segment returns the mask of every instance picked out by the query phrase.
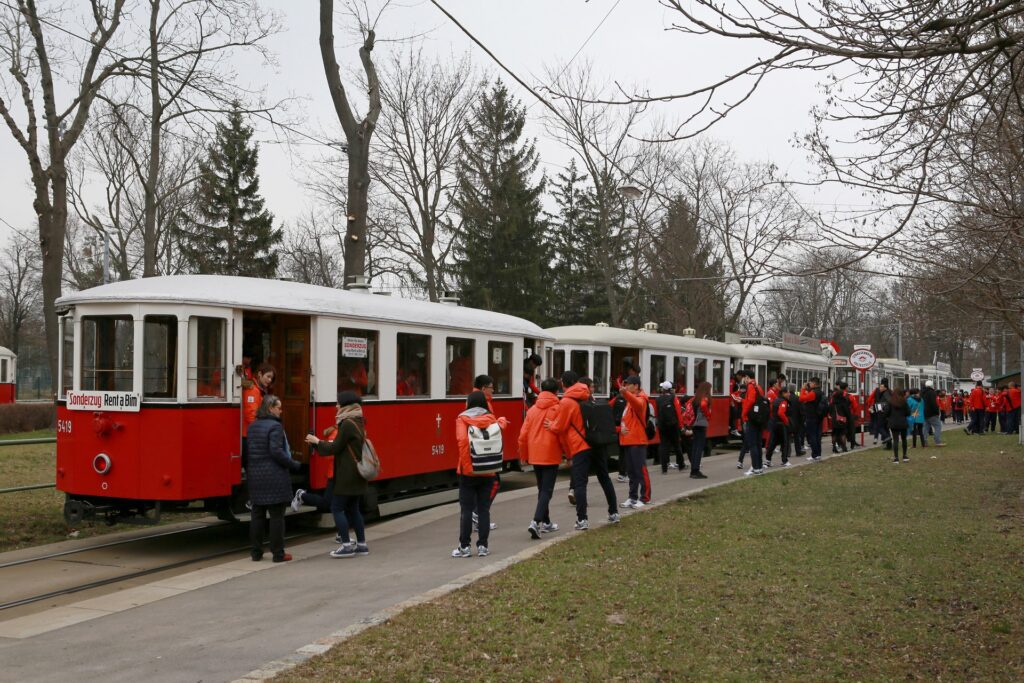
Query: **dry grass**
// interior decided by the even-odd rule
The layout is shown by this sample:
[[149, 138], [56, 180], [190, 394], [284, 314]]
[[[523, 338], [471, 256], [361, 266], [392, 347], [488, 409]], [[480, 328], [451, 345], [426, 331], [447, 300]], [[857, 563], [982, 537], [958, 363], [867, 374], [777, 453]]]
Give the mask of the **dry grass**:
[[407, 611], [388, 624], [369, 630], [277, 680], [477, 681], [874, 680], [1024, 680], [1024, 508], [1020, 482], [1024, 480], [1024, 451], [1004, 437], [968, 437], [951, 433], [949, 448], [912, 451], [913, 463], [895, 466], [883, 452], [871, 451], [721, 487], [590, 532], [441, 600]]

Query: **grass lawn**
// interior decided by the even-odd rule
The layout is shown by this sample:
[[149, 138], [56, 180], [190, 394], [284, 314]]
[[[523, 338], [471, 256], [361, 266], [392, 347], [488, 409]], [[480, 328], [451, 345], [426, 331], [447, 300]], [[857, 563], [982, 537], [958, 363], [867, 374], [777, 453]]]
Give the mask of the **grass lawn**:
[[[949, 448], [910, 451], [912, 463], [890, 465], [891, 455], [875, 450], [720, 487], [589, 532], [431, 604], [413, 608], [280, 676], [278, 680], [479, 681], [494, 680], [693, 681], [830, 680], [1024, 681], [1024, 451], [1008, 436], [971, 437], [949, 433]], [[343, 576], [337, 576], [333, 590], [344, 592]]]
[[[64, 494], [51, 488], [14, 493], [0, 494], [0, 552], [49, 543], [68, 539], [71, 532], [65, 524], [63, 517]], [[19, 486], [55, 482], [55, 443], [0, 447], [0, 488], [11, 488]], [[126, 525], [107, 526], [103, 518], [84, 522], [74, 530], [77, 539], [133, 528]], [[194, 512], [163, 516], [162, 523], [172, 523], [203, 516], [208, 513]], [[6, 438], [37, 438], [54, 435], [52, 431], [7, 434]]]
[[27, 439], [48, 438], [52, 438], [56, 436], [55, 430], [51, 429], [42, 429], [29, 432], [23, 432], [0, 435], [0, 441]]

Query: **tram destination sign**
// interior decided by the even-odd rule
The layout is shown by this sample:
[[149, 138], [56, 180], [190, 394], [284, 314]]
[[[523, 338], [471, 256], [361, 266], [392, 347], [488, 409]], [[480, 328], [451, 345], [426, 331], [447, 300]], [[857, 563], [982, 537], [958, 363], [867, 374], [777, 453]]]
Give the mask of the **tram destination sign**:
[[867, 370], [874, 366], [876, 361], [876, 357], [874, 353], [866, 349], [857, 349], [850, 354], [849, 359], [850, 366], [859, 370]]
[[67, 391], [66, 404], [68, 410], [91, 411], [126, 412], [139, 412], [141, 405], [141, 398], [138, 392], [79, 391]]

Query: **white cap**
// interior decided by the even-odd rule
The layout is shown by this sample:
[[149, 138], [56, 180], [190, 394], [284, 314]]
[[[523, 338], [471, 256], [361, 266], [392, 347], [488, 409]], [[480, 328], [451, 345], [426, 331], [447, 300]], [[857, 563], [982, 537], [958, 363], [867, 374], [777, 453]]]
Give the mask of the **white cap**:
[[925, 382], [925, 386], [928, 387], [933, 387], [933, 382], [932, 380], [928, 380]]
[[672, 382], [665, 380], [667, 381], [664, 381], [659, 385], [661, 389], [666, 391], [670, 390], [674, 387], [673, 386]]

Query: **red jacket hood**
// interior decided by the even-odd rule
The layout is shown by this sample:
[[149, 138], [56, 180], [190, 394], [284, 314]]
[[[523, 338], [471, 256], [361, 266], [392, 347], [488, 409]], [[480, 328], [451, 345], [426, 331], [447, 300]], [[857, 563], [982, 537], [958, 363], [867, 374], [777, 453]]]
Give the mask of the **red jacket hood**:
[[469, 426], [474, 426], [480, 428], [485, 428], [496, 422], [497, 418], [492, 413], [486, 412], [481, 414], [475, 412], [483, 409], [472, 409], [459, 414], [458, 419], [462, 422]]
[[582, 383], [576, 383], [568, 388], [564, 393], [564, 397], [576, 400], [588, 400], [590, 397], [590, 391], [587, 385]]
[[538, 406], [543, 410], [546, 410], [557, 404], [559, 400], [556, 394], [546, 391], [542, 391], [538, 396], [534, 404]]

